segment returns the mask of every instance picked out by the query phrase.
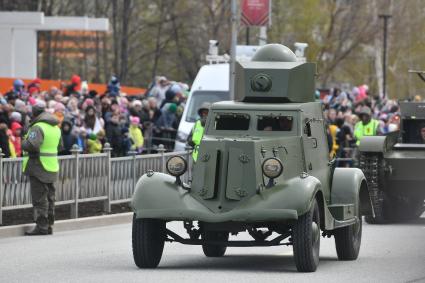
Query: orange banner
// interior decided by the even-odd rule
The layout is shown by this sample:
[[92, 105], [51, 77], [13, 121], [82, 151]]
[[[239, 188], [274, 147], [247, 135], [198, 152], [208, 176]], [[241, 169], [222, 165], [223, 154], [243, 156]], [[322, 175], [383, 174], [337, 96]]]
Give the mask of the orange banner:
[[[41, 80], [41, 90], [46, 91], [50, 89], [50, 88], [54, 86], [61, 89], [61, 85], [65, 84], [66, 85], [70, 83], [69, 81], [49, 80]], [[0, 93], [4, 95], [4, 94], [12, 89], [13, 85], [14, 78], [0, 78]], [[125, 93], [130, 96], [137, 95], [141, 95], [145, 93], [146, 89], [142, 88], [121, 86], [121, 92]], [[96, 90], [100, 94], [105, 93], [106, 89], [106, 84], [97, 84], [89, 83], [89, 90]], [[23, 80], [27, 86], [32, 80]]]

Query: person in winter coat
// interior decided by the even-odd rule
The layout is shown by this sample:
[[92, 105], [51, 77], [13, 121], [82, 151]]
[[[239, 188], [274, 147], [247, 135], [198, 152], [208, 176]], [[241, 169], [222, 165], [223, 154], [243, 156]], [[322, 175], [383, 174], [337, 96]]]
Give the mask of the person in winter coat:
[[45, 235], [53, 233], [53, 226], [55, 218], [54, 214], [55, 192], [54, 183], [57, 181], [59, 169], [59, 161], [56, 155], [61, 143], [61, 132], [58, 126], [59, 122], [53, 115], [45, 111], [45, 104], [40, 104], [34, 106], [32, 110], [33, 118], [29, 131], [25, 139], [22, 143], [22, 150], [25, 152], [23, 162], [23, 173], [29, 177], [36, 226], [31, 230], [25, 232], [25, 235], [33, 236], [34, 235]]
[[122, 139], [121, 152], [122, 156], [127, 156], [132, 147], [132, 141], [129, 135], [129, 130], [126, 126], [121, 129], [122, 137], [123, 135]]
[[22, 156], [22, 151], [21, 147], [22, 137], [21, 139], [22, 133], [22, 127], [20, 123], [16, 122], [12, 122], [11, 127], [12, 135], [12, 139], [11, 139], [15, 149], [16, 155], [18, 157]]
[[78, 136], [74, 135], [72, 130], [73, 128], [73, 124], [68, 120], [63, 120], [61, 129], [62, 135], [62, 149], [59, 154], [62, 155], [69, 155], [71, 154], [71, 150], [74, 144], [78, 144], [77, 137]]
[[87, 106], [85, 113], [86, 112], [84, 119], [84, 126], [89, 134], [94, 133], [92, 134], [96, 134], [103, 128], [103, 124], [101, 120], [97, 117], [95, 108], [94, 107], [90, 105], [91, 106]]
[[11, 158], [15, 158], [17, 157], [15, 147], [13, 141], [14, 143], [14, 137], [11, 130], [9, 128], [7, 131], [7, 134], [9, 138], [9, 144], [10, 156]]
[[8, 128], [6, 123], [0, 123], [0, 147], [4, 155], [3, 157], [7, 158], [11, 156], [9, 141], [9, 137], [7, 134], [7, 130]]
[[173, 103], [168, 103], [163, 107], [161, 115], [157, 121], [156, 126], [160, 129], [162, 130], [167, 129], [169, 130], [173, 128], [173, 125], [176, 119], [176, 115], [177, 105]]
[[81, 78], [77, 75], [73, 75], [71, 78], [71, 84], [67, 86], [66, 87], [64, 94], [64, 96], [69, 96], [73, 95], [78, 97], [81, 85]]
[[143, 149], [144, 139], [142, 132], [139, 126], [140, 122], [140, 121], [139, 117], [134, 116], [130, 116], [130, 126], [129, 130], [130, 136], [131, 139], [133, 144], [132, 146], [132, 150], [139, 152], [137, 153], [141, 153]]
[[168, 103], [175, 103], [176, 94], [170, 87], [165, 93], [165, 98], [161, 103], [159, 108], [162, 110], [164, 106]]
[[87, 141], [88, 153], [91, 154], [100, 153], [102, 150], [103, 146], [101, 140], [100, 140], [103, 135], [104, 137], [104, 132], [105, 131], [101, 130], [96, 134], [92, 133], [89, 135], [89, 139]]
[[119, 123], [119, 115], [115, 114], [111, 117], [111, 118], [109, 123], [107, 124], [106, 129], [106, 133], [107, 139], [110, 144], [112, 148], [112, 157], [116, 157], [123, 156], [122, 148], [123, 136], [121, 131], [122, 129]]

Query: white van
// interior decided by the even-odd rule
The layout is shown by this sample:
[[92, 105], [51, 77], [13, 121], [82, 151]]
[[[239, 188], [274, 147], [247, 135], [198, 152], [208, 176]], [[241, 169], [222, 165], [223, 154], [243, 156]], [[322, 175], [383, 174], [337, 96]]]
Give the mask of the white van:
[[190, 92], [179, 126], [175, 143], [175, 151], [181, 151], [185, 150], [186, 142], [188, 136], [198, 118], [198, 108], [205, 102], [213, 103], [230, 99], [229, 90], [229, 63], [224, 63], [222, 64], [214, 64], [202, 66], [197, 75], [192, 85]]
[[[209, 55], [207, 55], [207, 60], [211, 64], [202, 66], [197, 75], [193, 83], [179, 126], [176, 138], [174, 151], [182, 151], [185, 149], [187, 138], [195, 123], [198, 118], [198, 108], [205, 102], [213, 103], [220, 101], [230, 100], [229, 87], [229, 72], [230, 64], [226, 63], [229, 59], [227, 55], [218, 55], [217, 41], [210, 41], [210, 46]], [[237, 45], [236, 50], [237, 60], [249, 60], [260, 46], [246, 45]]]

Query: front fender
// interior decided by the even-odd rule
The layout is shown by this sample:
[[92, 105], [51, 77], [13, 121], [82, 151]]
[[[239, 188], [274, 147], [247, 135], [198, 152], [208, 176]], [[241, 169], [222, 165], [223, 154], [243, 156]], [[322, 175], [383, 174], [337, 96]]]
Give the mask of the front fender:
[[331, 202], [333, 205], [346, 204], [353, 204], [355, 208], [360, 208], [355, 210], [356, 216], [363, 215], [373, 215], [372, 203], [369, 196], [367, 184], [365, 177], [363, 173], [360, 169], [356, 168], [336, 168], [333, 177], [331, 196]]
[[321, 183], [315, 176], [309, 176], [305, 178], [297, 177], [293, 178], [284, 183], [265, 190], [258, 194], [252, 197], [241, 206], [244, 207], [254, 207], [259, 208], [288, 209], [295, 210], [299, 216], [304, 214], [309, 211], [312, 202], [316, 194], [321, 189]]
[[157, 210], [161, 209], [166, 210], [174, 210], [176, 211], [185, 209], [189, 206], [195, 209], [205, 209], [205, 207], [201, 205], [194, 199], [190, 195], [188, 191], [184, 189], [176, 183], [176, 178], [167, 174], [155, 172], [150, 176], [145, 174], [138, 180], [133, 197], [132, 196], [131, 206], [136, 213], [137, 218], [143, 217], [138, 213], [142, 210]]
[[321, 186], [320, 182], [317, 178], [310, 176], [306, 178], [294, 178], [283, 184], [266, 189], [255, 195], [245, 201], [241, 201], [240, 205], [228, 211], [220, 213], [214, 213], [205, 206], [198, 200], [191, 196], [189, 192], [185, 190], [175, 183], [175, 178], [169, 175], [155, 172], [152, 176], [143, 175], [137, 183], [131, 204], [137, 218], [151, 218], [169, 220], [181, 220], [194, 221], [217, 222], [235, 221], [252, 222], [273, 221], [296, 220], [298, 216], [304, 214], [309, 210], [314, 197]]

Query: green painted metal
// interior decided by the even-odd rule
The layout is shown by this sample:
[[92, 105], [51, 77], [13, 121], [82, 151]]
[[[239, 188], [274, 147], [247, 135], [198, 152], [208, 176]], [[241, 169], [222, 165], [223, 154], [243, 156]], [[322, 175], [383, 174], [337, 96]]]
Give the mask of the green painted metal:
[[[199, 148], [198, 158], [193, 167], [192, 182], [182, 187], [174, 177], [160, 173], [145, 175], [138, 181], [132, 203], [137, 218], [152, 218], [170, 220], [198, 221], [215, 223], [230, 222], [262, 223], [277, 222], [285, 223], [297, 220], [302, 215], [309, 211], [314, 199], [318, 199], [323, 219], [322, 230], [329, 230], [353, 224], [360, 216], [360, 191], [367, 188], [362, 171], [357, 169], [335, 170], [329, 156], [325, 124], [321, 104], [314, 101], [314, 86], [315, 64], [296, 62], [289, 58], [287, 62], [280, 62], [275, 58], [286, 58], [288, 55], [271, 54], [269, 61], [264, 62], [268, 57], [263, 49], [261, 56], [254, 57], [258, 61], [238, 62], [236, 76], [235, 101], [229, 101], [214, 103], [209, 112], [205, 127], [205, 133]], [[283, 165], [283, 173], [272, 181], [262, 173], [262, 163], [268, 158], [278, 158]]]

